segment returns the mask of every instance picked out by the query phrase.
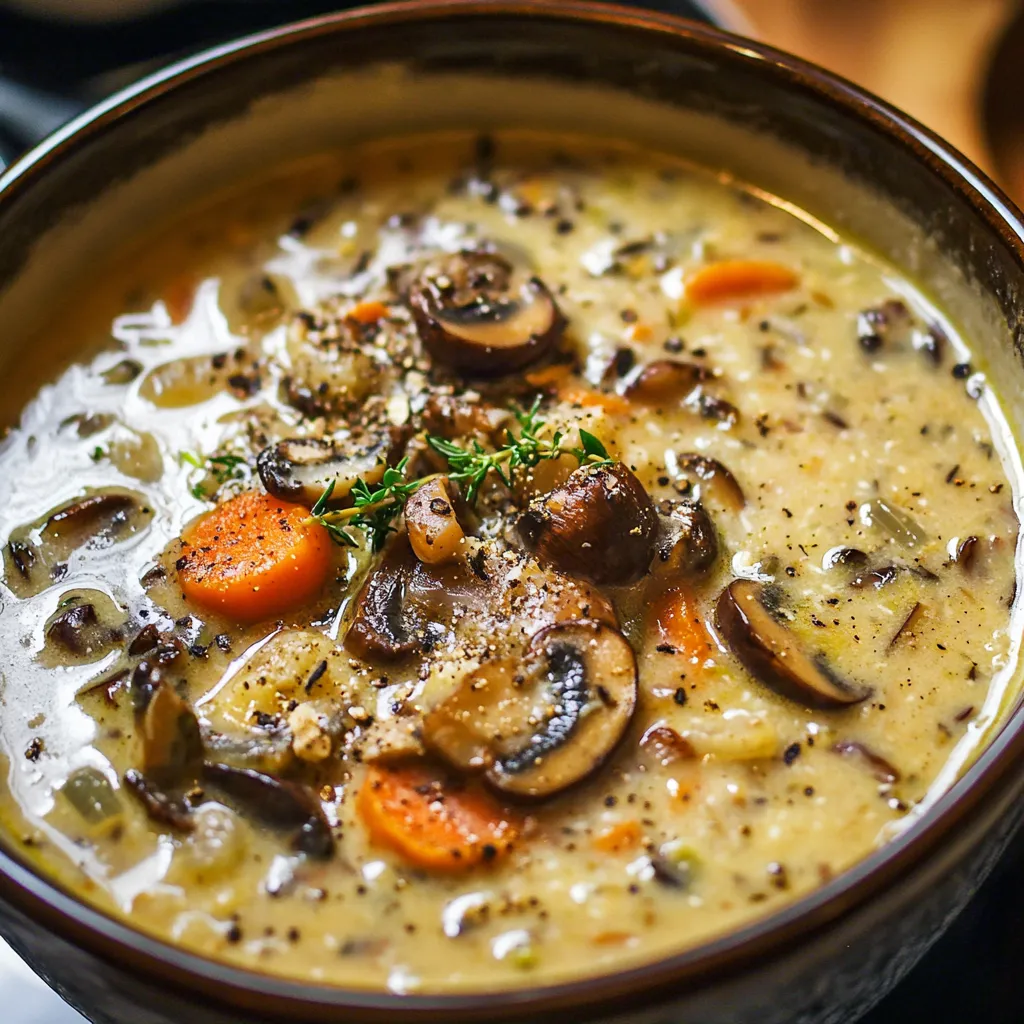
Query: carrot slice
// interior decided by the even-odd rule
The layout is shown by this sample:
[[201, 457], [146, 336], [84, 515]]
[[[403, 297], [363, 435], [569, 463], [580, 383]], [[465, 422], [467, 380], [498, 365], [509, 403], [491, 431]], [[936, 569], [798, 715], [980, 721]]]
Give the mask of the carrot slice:
[[627, 415], [632, 411], [632, 407], [626, 399], [615, 393], [596, 390], [573, 384], [569, 384], [558, 389], [558, 396], [561, 401], [586, 408], [598, 408], [611, 415]]
[[302, 505], [285, 502], [261, 492], [251, 490], [225, 502], [197, 522], [183, 537], [183, 553], [177, 564], [179, 580], [185, 598], [197, 604], [229, 615], [241, 621], [255, 621], [274, 616], [306, 603], [323, 587], [331, 568], [331, 545], [326, 529], [316, 524], [305, 524], [310, 512]]
[[702, 305], [739, 301], [788, 291], [796, 287], [800, 277], [791, 269], [781, 264], [769, 261], [736, 259], [714, 262], [695, 272], [686, 282], [686, 296], [693, 304]]
[[692, 595], [684, 588], [670, 588], [653, 607], [658, 634], [663, 642], [672, 646], [676, 652], [690, 658], [706, 658], [712, 649], [711, 639], [696, 609], [696, 605]]
[[560, 364], [553, 364], [534, 371], [529, 372], [524, 375], [526, 381], [533, 387], [542, 388], [561, 384], [572, 374], [572, 366], [565, 363]]
[[639, 822], [635, 820], [627, 820], [618, 823], [599, 833], [593, 840], [593, 847], [602, 852], [615, 853], [631, 850], [637, 847], [643, 837], [643, 830]]
[[517, 836], [517, 830], [501, 807], [481, 793], [447, 791], [436, 775], [424, 766], [392, 768], [373, 766], [357, 795], [357, 809], [375, 843], [392, 848], [413, 864], [429, 870], [444, 871], [461, 871], [506, 854]]
[[362, 324], [369, 324], [377, 322], [387, 317], [389, 308], [380, 301], [361, 301], [351, 308], [345, 314], [346, 318]]

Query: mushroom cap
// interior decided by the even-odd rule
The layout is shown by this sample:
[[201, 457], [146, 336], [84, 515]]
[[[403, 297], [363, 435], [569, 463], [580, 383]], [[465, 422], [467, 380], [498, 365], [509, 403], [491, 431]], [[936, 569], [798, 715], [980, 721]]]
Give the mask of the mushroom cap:
[[494, 252], [470, 251], [458, 253], [425, 268], [409, 289], [408, 302], [422, 343], [436, 361], [460, 373], [484, 377], [510, 375], [542, 357], [560, 337], [566, 323], [551, 293], [539, 278], [520, 275], [504, 257]]
[[787, 625], [769, 610], [771, 596], [764, 585], [751, 580], [737, 579], [724, 589], [716, 605], [716, 625], [732, 652], [753, 676], [780, 694], [802, 705], [819, 708], [840, 708], [862, 701], [870, 695], [871, 689], [843, 679], [834, 672], [822, 655], [808, 655]]
[[534, 500], [517, 521], [516, 530], [526, 546], [541, 560], [568, 574], [585, 578], [597, 584], [627, 584], [637, 581], [648, 571], [655, 554], [658, 518], [651, 499], [637, 477], [621, 462], [608, 465], [584, 466], [574, 471], [563, 485]]

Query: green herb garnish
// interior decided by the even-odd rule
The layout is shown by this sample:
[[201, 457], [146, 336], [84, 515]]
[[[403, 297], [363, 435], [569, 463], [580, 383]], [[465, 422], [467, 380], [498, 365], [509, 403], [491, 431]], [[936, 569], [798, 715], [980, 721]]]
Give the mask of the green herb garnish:
[[[427, 443], [448, 461], [450, 479], [463, 486], [467, 501], [474, 502], [488, 476], [493, 472], [511, 489], [517, 471], [566, 454], [574, 456], [580, 465], [606, 465], [612, 462], [604, 445], [596, 436], [580, 428], [580, 446], [567, 445], [562, 430], [546, 437], [548, 426], [538, 415], [540, 400], [539, 396], [529, 410], [513, 410], [520, 427], [519, 436], [506, 429], [506, 444], [494, 451], [488, 451], [475, 441], [469, 450], [441, 437], [427, 436]], [[386, 469], [379, 485], [372, 489], [361, 477], [352, 488], [353, 506], [328, 512], [327, 506], [334, 491], [335, 480], [328, 486], [312, 508], [309, 520], [324, 526], [337, 543], [356, 547], [357, 540], [347, 530], [354, 528], [363, 530], [375, 552], [381, 550], [388, 534], [394, 531], [393, 521], [401, 514], [409, 497], [425, 484], [441, 475], [436, 473], [407, 482], [403, 478], [409, 458], [404, 458], [395, 467]]]
[[345, 528], [358, 528], [366, 534], [375, 552], [381, 550], [388, 534], [394, 531], [393, 521], [400, 515], [409, 497], [429, 480], [436, 478], [437, 474], [404, 483], [404, 475], [409, 457], [405, 457], [396, 466], [386, 468], [379, 484], [373, 489], [360, 477], [351, 489], [353, 505], [348, 509], [327, 512], [326, 507], [333, 493], [336, 481], [331, 482], [312, 507], [309, 521], [318, 522], [326, 528], [335, 542], [349, 546], [357, 546], [357, 541]]
[[230, 454], [216, 454], [204, 458], [193, 452], [181, 450], [178, 456], [180, 464], [187, 465], [206, 471], [207, 475], [213, 479], [217, 486], [212, 493], [208, 491], [203, 480], [195, 484], [189, 489], [192, 496], [200, 500], [208, 500], [219, 487], [233, 480], [246, 481], [250, 474], [248, 461], [242, 456]]

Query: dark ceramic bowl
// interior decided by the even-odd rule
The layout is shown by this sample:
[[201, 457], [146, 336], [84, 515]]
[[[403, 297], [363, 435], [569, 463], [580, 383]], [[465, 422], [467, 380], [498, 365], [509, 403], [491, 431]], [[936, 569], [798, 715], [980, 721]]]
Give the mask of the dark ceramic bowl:
[[[269, 32], [185, 62], [134, 87], [72, 123], [0, 178], [0, 373], [55, 292], [130, 230], [141, 233], [170, 209], [279, 159], [369, 136], [430, 128], [528, 126], [616, 136], [683, 153], [781, 196], [881, 253], [931, 292], [979, 347], [979, 363], [999, 382], [1018, 435], [1022, 435], [1024, 244], [1020, 214], [980, 172], [921, 126], [841, 80], [767, 47], [668, 17], [579, 2], [440, 2], [379, 7]], [[837, 1024], [855, 1019], [895, 984], [968, 900], [1024, 815], [1024, 716], [1019, 705], [979, 760], [910, 830], [848, 872], [775, 915], [693, 950], [645, 966], [574, 983], [487, 996], [400, 996], [295, 984], [233, 969], [171, 948], [85, 906], [26, 868], [15, 849], [0, 852], [0, 931], [40, 974], [92, 1020], [106, 1024], [226, 1024], [230, 1022], [511, 1022], [577, 1020], [662, 1024]]]

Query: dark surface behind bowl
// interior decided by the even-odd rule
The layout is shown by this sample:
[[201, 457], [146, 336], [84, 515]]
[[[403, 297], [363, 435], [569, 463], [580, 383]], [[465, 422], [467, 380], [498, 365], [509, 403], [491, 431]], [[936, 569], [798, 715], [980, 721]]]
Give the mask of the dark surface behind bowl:
[[[667, 964], [532, 997], [523, 993], [498, 1000], [389, 999], [328, 993], [299, 1011], [295, 986], [265, 980], [258, 982], [163, 949], [70, 904], [14, 865], [0, 891], [9, 901], [4, 924], [14, 944], [79, 1003], [108, 1008], [92, 1014], [102, 1024], [155, 1024], [236, 1020], [215, 1007], [229, 1000], [245, 1008], [240, 1017], [254, 1021], [260, 1013], [279, 1019], [396, 1021], [415, 1010], [421, 1020], [562, 1019], [584, 1002], [595, 1013], [635, 1022], [846, 1022], [883, 994], [967, 900], [996, 858], [1021, 816], [1021, 770], [1011, 764], [1021, 739], [1006, 734], [972, 775], [987, 774], [986, 791], [961, 785], [944, 803], [944, 816], [912, 841], [904, 840], [776, 919], [777, 932], [760, 926]], [[960, 319], [978, 324], [977, 338], [1006, 338], [1005, 351], [988, 353], [994, 366], [1022, 378], [1008, 350], [1020, 347], [1017, 312], [1023, 272], [1018, 228], [1001, 220], [998, 196], [949, 170], [957, 159], [911, 124], [902, 137], [890, 133], [878, 108], [866, 102], [842, 109], [815, 89], [841, 95], [843, 88], [771, 54], [720, 51], [699, 36], [692, 41], [643, 31], [607, 12], [608, 27], [513, 17], [510, 5], [490, 5], [488, 20], [461, 14], [456, 25], [434, 22], [406, 30], [396, 22], [365, 32], [353, 52], [421, 52], [433, 66], [502, 67], [633, 85], [661, 99], [680, 99], [795, 141], [899, 199], [903, 212], [939, 244], [920, 270], [925, 277], [950, 256], [966, 278], [983, 281], [990, 296], [985, 309], [969, 300], [962, 285], [936, 280]], [[23, 265], [21, 247], [65, 214], [64, 205], [86, 200], [104, 187], [111, 167], [138, 168], [201, 125], [238, 110], [239, 97], [297, 80], [334, 60], [341, 49], [326, 35], [288, 53], [235, 63], [223, 57], [217, 72], [121, 117], [120, 125], [96, 124], [65, 149], [45, 177], [35, 172], [22, 178], [0, 203], [0, 283]], [[831, 218], [874, 238], [862, 210], [844, 207]], [[1001, 331], [981, 334], [997, 303], [1005, 315]], [[14, 904], [74, 942], [44, 935]], [[899, 259], [899, 244], [879, 229], [877, 243]], [[640, 1007], [676, 999], [677, 1010]], [[810, 173], [784, 192], [812, 187]], [[153, 989], [146, 973], [162, 975], [166, 986]]]

